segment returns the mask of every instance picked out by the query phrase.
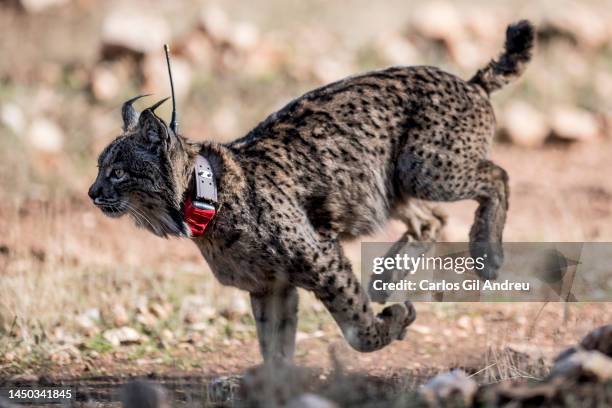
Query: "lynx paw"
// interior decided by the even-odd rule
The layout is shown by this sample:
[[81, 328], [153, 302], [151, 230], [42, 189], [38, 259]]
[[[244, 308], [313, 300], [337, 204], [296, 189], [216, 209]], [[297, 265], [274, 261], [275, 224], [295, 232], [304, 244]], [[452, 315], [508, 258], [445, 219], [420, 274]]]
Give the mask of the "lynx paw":
[[403, 304], [395, 304], [387, 307], [381, 312], [379, 316], [385, 323], [389, 325], [389, 334], [390, 338], [400, 340], [405, 337], [407, 327], [415, 321], [416, 317], [416, 310], [410, 301], [407, 301]]

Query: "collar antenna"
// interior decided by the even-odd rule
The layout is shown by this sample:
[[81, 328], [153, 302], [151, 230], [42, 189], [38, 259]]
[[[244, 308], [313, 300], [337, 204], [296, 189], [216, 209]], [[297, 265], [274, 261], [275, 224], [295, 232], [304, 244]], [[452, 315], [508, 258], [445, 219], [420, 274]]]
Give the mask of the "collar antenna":
[[172, 113], [171, 120], [169, 126], [172, 131], [177, 134], [178, 129], [178, 125], [176, 109], [176, 101], [174, 89], [173, 79], [170, 60], [170, 50], [168, 44], [164, 44], [164, 48], [168, 71], [170, 83], [172, 100]]

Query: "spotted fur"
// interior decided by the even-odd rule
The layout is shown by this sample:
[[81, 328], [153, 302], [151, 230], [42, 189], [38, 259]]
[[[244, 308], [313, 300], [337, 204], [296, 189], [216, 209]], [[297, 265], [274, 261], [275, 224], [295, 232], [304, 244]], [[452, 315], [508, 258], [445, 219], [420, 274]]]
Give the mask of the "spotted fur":
[[508, 177], [505, 171], [487, 158], [496, 123], [487, 95], [521, 73], [528, 60], [533, 42], [533, 27], [526, 21], [508, 27], [505, 53], [467, 81], [433, 67], [396, 67], [350, 77], [306, 93], [263, 121], [244, 137], [227, 144], [193, 142], [172, 132], [150, 107], [139, 116], [124, 114], [126, 132], [102, 152], [99, 162], [100, 171], [89, 195], [110, 216], [129, 212], [139, 225], [160, 236], [189, 236], [182, 214], [182, 202], [193, 193], [193, 165], [197, 153], [210, 159], [219, 189], [219, 211], [203, 236], [192, 238], [220, 282], [250, 292], [262, 353], [267, 360], [275, 357], [292, 358], [297, 319], [297, 287], [312, 291], [330, 311], [350, 345], [361, 351], [374, 351], [401, 337], [416, 315], [411, 304], [393, 304], [376, 316], [339, 242], [375, 231], [391, 217], [405, 222], [407, 231], [403, 239], [436, 240], [445, 217], [428, 202], [474, 199], [479, 203], [470, 237], [472, 255], [488, 257], [483, 277], [494, 277], [503, 259], [500, 245], [508, 206]]

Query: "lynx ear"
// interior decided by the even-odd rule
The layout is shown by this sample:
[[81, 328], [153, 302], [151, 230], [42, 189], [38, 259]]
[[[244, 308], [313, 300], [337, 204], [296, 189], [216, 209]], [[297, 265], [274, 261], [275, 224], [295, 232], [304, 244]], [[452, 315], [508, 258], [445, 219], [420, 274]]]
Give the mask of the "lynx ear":
[[138, 121], [138, 125], [140, 129], [140, 133], [143, 140], [147, 145], [154, 147], [160, 146], [166, 149], [168, 149], [174, 145], [176, 137], [168, 128], [165, 122], [155, 114], [154, 110], [169, 98], [165, 98], [145, 110], [141, 113]]

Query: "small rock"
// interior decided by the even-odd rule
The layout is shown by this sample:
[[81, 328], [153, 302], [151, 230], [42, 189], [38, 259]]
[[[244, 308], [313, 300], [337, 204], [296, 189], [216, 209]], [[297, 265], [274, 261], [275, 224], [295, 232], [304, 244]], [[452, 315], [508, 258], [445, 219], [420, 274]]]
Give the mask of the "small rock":
[[293, 399], [287, 403], [286, 407], [289, 408], [338, 408], [337, 404], [321, 396], [311, 393], [305, 393], [296, 398]]
[[443, 40], [449, 45], [458, 40], [463, 39], [464, 35], [464, 29], [461, 18], [454, 3], [443, 1], [424, 2], [414, 10], [412, 22], [417, 31], [424, 36], [432, 39]]
[[140, 343], [144, 340], [144, 336], [140, 335], [136, 330], [127, 326], [125, 326], [120, 328], [107, 330], [103, 333], [103, 337], [113, 345], [118, 346], [122, 344], [135, 344]]
[[124, 306], [120, 304], [116, 304], [113, 308], [112, 310], [112, 314], [113, 324], [118, 327], [126, 326], [129, 322], [129, 316]]
[[19, 0], [21, 7], [27, 12], [35, 13], [43, 11], [51, 7], [55, 7], [64, 5], [68, 4], [71, 0]]
[[190, 330], [195, 331], [199, 331], [203, 332], [209, 330], [211, 327], [210, 323], [206, 322], [196, 322], [194, 323], [193, 323], [188, 326]]
[[222, 314], [224, 317], [231, 320], [231, 319], [240, 317], [250, 312], [250, 307], [248, 303], [244, 297], [240, 296], [235, 296], [225, 308], [223, 309]]
[[33, 120], [27, 132], [27, 138], [31, 146], [38, 150], [51, 153], [55, 153], [60, 152], [63, 146], [64, 136], [62, 130], [57, 124], [46, 118], [39, 117]]
[[439, 401], [444, 401], [457, 394], [461, 396], [466, 406], [471, 406], [473, 400], [478, 387], [477, 383], [462, 370], [454, 370], [450, 372], [439, 374], [433, 378], [426, 384], [423, 387], [420, 392], [431, 405], [438, 406]]
[[70, 353], [64, 350], [57, 350], [59, 351], [52, 352], [50, 356], [50, 360], [55, 363], [57, 364], [64, 365], [70, 363], [71, 359], [71, 357]]
[[612, 379], [612, 360], [604, 354], [595, 350], [590, 351], [578, 350], [570, 355], [566, 358], [557, 361], [551, 370], [550, 377], [552, 378], [556, 377], [575, 378], [584, 376], [595, 377], [598, 381], [603, 382], [608, 381]]
[[231, 46], [241, 51], [246, 51], [251, 50], [255, 48], [259, 41], [259, 34], [258, 30], [256, 26], [250, 23], [246, 22], [239, 22], [234, 25], [231, 31], [230, 38], [228, 39]]
[[87, 316], [95, 321], [100, 321], [101, 317], [101, 314], [99, 309], [97, 308], [88, 308], [90, 309], [86, 309], [83, 314]]
[[16, 356], [17, 355], [13, 352], [11, 351], [4, 353], [4, 360], [7, 362], [11, 362], [15, 360]]
[[14, 133], [17, 134], [21, 134], [25, 129], [26, 125], [26, 121], [25, 116], [23, 112], [20, 107], [13, 103], [7, 103], [3, 104], [0, 110], [0, 121]]
[[22, 374], [18, 374], [11, 377], [10, 376], [10, 381], [13, 382], [37, 383], [41, 380], [39, 376], [34, 374], [29, 373], [26, 373]]
[[558, 107], [554, 109], [551, 115], [551, 123], [554, 135], [562, 139], [574, 141], [591, 141], [595, 139], [599, 136], [600, 131], [598, 122], [594, 115], [588, 111], [568, 106], [569, 107]]
[[76, 317], [75, 321], [77, 325], [85, 334], [90, 335], [98, 332], [99, 328], [98, 323], [100, 319], [100, 314], [99, 309], [95, 308], [90, 308], [85, 311]]
[[580, 4], [579, 2], [565, 7], [556, 8], [553, 12], [546, 16], [544, 23], [550, 26], [560, 32], [569, 32], [579, 43], [580, 47], [594, 48], [598, 48], [606, 45], [609, 40], [609, 30], [605, 16], [592, 9], [588, 5]]
[[153, 315], [162, 320], [167, 318], [168, 316], [168, 312], [166, 308], [160, 304], [158, 303], [154, 303], [150, 305], [150, 310]]
[[584, 337], [581, 341], [580, 345], [583, 349], [588, 350], [597, 350], [611, 358], [612, 358], [612, 325], [604, 325], [592, 331]]
[[214, 65], [215, 58], [214, 51], [211, 42], [207, 36], [200, 31], [194, 31], [183, 37], [179, 44], [179, 48], [181, 55], [185, 56], [189, 61], [197, 65], [197, 71], [199, 74], [211, 72]]
[[108, 101], [114, 99], [119, 93], [121, 85], [117, 77], [113, 72], [113, 71], [106, 66], [96, 66], [92, 72], [90, 81], [92, 94], [98, 101]]
[[76, 317], [75, 321], [80, 330], [87, 334], [91, 334], [95, 333], [98, 329], [97, 325], [96, 324], [92, 319], [85, 315], [80, 315]]
[[164, 18], [158, 15], [147, 13], [145, 9], [141, 8], [137, 9], [114, 9], [104, 20], [102, 26], [102, 37], [103, 53], [107, 56], [111, 56], [116, 53], [127, 52], [141, 55], [160, 50], [163, 44], [168, 43], [171, 37], [170, 27]]
[[214, 308], [208, 305], [208, 300], [202, 296], [191, 295], [189, 296], [185, 296], [182, 301], [180, 310], [180, 314], [185, 322], [190, 323], [204, 322], [217, 316], [217, 310]]
[[547, 122], [544, 116], [529, 104], [522, 101], [517, 101], [508, 105], [504, 111], [502, 119], [504, 127], [510, 140], [515, 144], [526, 147], [538, 147], [543, 145], [550, 132]]
[[230, 37], [231, 33], [231, 26], [228, 18], [225, 12], [217, 6], [209, 6], [200, 12], [200, 27], [205, 31], [208, 36], [216, 42], [222, 43], [227, 41]]
[[148, 313], [149, 309], [149, 300], [147, 296], [142, 295], [141, 297], [140, 295], [136, 301], [136, 310], [140, 313]]
[[155, 316], [150, 313], [146, 312], [148, 313], [141, 313], [136, 316], [136, 320], [143, 325], [148, 328], [151, 328], [157, 325], [157, 320]]
[[171, 330], [167, 329], [163, 329], [161, 332], [161, 338], [166, 341], [173, 341], [175, 338], [174, 334]]
[[467, 330], [471, 328], [472, 326], [471, 318], [470, 317], [466, 315], [461, 315], [457, 321], [457, 325], [461, 328], [465, 330]]

